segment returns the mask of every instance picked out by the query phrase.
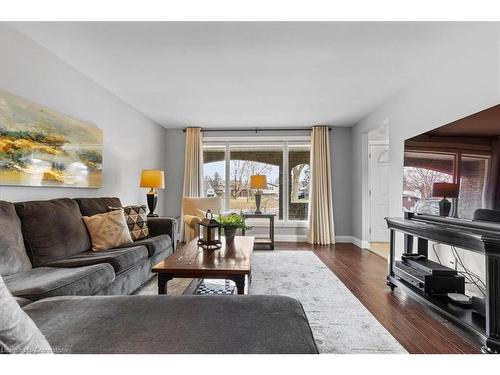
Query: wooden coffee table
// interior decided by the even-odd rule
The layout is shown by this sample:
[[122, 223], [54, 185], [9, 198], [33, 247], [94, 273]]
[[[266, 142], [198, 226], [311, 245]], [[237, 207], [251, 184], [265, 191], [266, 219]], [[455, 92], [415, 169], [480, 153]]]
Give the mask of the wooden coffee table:
[[226, 241], [222, 237], [222, 249], [207, 251], [197, 245], [197, 238], [193, 240], [188, 244], [152, 268], [152, 272], [158, 274], [158, 294], [167, 294], [167, 282], [174, 278], [194, 278], [217, 279], [226, 279], [234, 281], [236, 285], [238, 294], [244, 294], [246, 277], [250, 282], [251, 274], [251, 257], [254, 245], [254, 237], [246, 236], [236, 236], [232, 245], [226, 245]]

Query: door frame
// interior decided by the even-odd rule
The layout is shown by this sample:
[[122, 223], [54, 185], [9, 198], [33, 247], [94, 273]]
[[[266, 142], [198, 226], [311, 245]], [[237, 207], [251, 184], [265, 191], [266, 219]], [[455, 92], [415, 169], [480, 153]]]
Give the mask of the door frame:
[[371, 147], [374, 146], [387, 146], [388, 151], [390, 150], [389, 141], [387, 140], [369, 140], [368, 143], [368, 199], [367, 204], [369, 216], [368, 214], [368, 249], [371, 242], [379, 242], [377, 241], [372, 241], [372, 197], [371, 193], [372, 189], [372, 171], [371, 158], [372, 154]]

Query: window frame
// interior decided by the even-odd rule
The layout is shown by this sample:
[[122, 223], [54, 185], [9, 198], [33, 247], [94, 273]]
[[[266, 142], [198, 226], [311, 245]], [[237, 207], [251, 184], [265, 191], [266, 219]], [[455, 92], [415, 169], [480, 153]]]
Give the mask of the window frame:
[[[458, 162], [459, 166], [458, 171], [458, 183], [460, 187], [462, 181], [462, 177], [461, 173], [463, 158], [467, 158], [467, 157], [471, 158], [480, 159], [485, 162], [485, 173], [483, 183], [483, 188], [481, 194], [481, 204], [483, 208], [485, 205], [486, 191], [490, 177], [491, 179], [490, 173], [491, 155], [485, 154], [487, 153], [462, 151], [458, 153]], [[459, 194], [459, 201], [461, 201], [460, 196], [461, 188]]]
[[[225, 151], [225, 181], [230, 181], [230, 147], [235, 144], [243, 146], [260, 145], [265, 145], [271, 143], [278, 144], [282, 147], [283, 153], [283, 171], [287, 171], [283, 175], [283, 188], [282, 186], [283, 195], [282, 199], [283, 205], [283, 220], [278, 219], [274, 222], [276, 227], [308, 227], [308, 219], [304, 220], [288, 220], [289, 209], [288, 205], [289, 195], [288, 150], [289, 142], [294, 144], [302, 142], [310, 147], [311, 136], [231, 136], [226, 137], [216, 136], [203, 136], [203, 152], [206, 145], [224, 147]], [[230, 183], [226, 182], [223, 206], [223, 210], [228, 210], [230, 206]], [[249, 224], [256, 227], [267, 227], [267, 223], [263, 223], [262, 220], [248, 220]]]

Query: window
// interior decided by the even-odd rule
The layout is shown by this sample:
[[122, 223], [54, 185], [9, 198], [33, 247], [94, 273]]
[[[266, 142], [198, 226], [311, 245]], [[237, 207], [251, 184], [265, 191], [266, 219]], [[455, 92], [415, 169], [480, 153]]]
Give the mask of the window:
[[475, 208], [487, 206], [484, 199], [487, 176], [489, 158], [484, 156], [461, 155], [460, 172], [460, 181], [458, 205], [458, 216], [463, 218], [472, 219]]
[[424, 152], [405, 152], [405, 160], [403, 180], [404, 184], [403, 189], [403, 207], [405, 211], [412, 211], [424, 214], [439, 214], [439, 207], [438, 203], [440, 199], [432, 196], [432, 192], [434, 183], [443, 182], [454, 183], [455, 158], [454, 154]]
[[490, 156], [486, 155], [475, 155], [458, 152], [443, 153], [423, 151], [405, 151], [403, 206], [405, 211], [437, 215], [439, 211], [438, 203], [441, 197], [432, 197], [433, 184], [437, 182], [455, 183], [459, 185], [459, 196], [454, 201], [458, 211], [458, 217], [471, 219], [476, 208], [486, 207], [485, 196], [485, 191], [487, 184]]
[[229, 140], [221, 140], [215, 136], [213, 140], [209, 137], [204, 140], [203, 154], [204, 158], [203, 173], [205, 196], [222, 196], [224, 203], [224, 210], [238, 212], [255, 210], [255, 192], [249, 186], [250, 176], [256, 174], [267, 175], [267, 189], [262, 190], [261, 211], [275, 213], [279, 221], [307, 221], [308, 208], [310, 171], [309, 160], [309, 139], [305, 137], [296, 137], [292, 140], [271, 140], [261, 137], [257, 139], [247, 138], [240, 138]]
[[308, 144], [289, 144], [288, 148], [289, 186], [288, 214], [290, 220], [307, 220], [309, 197], [310, 171], [310, 150]]
[[204, 162], [203, 169], [203, 190], [204, 196], [208, 197], [219, 196], [224, 198], [225, 194], [225, 146], [205, 146], [203, 150], [203, 158]]
[[238, 210], [255, 210], [255, 206], [254, 191], [250, 190], [249, 181], [251, 175], [266, 175], [268, 188], [262, 191], [261, 210], [265, 212], [275, 213], [281, 221], [283, 218], [282, 194], [280, 194], [283, 178], [282, 174], [283, 160], [283, 146], [279, 144], [249, 144], [247, 145], [230, 145], [230, 176], [231, 186], [230, 209]]

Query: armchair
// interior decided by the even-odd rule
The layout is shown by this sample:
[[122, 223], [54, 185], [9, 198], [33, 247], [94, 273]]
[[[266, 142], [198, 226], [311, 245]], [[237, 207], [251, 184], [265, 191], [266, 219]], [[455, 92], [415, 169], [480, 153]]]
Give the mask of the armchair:
[[209, 209], [215, 214], [220, 213], [222, 201], [220, 197], [208, 197], [204, 198], [192, 197], [183, 197], [183, 212], [184, 234], [184, 239], [187, 243], [197, 236], [197, 223], [203, 219], [202, 211], [206, 211]]

